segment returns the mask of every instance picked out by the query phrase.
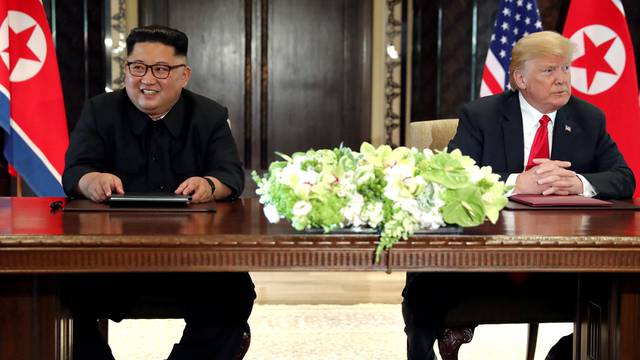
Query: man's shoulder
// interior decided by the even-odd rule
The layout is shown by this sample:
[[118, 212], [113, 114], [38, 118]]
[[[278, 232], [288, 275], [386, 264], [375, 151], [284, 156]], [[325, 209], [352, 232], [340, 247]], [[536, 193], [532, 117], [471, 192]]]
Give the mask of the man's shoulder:
[[124, 89], [120, 89], [122, 90], [118, 90], [97, 95], [89, 99], [88, 102], [91, 103], [94, 107], [103, 108], [103, 107], [110, 108], [123, 104], [128, 98]]
[[514, 112], [514, 109], [519, 109], [518, 92], [506, 91], [499, 94], [479, 98], [463, 105], [460, 114], [460, 116], [479, 124], [484, 124], [492, 126], [499, 123], [495, 120], [505, 115], [510, 116], [510, 114]]
[[199, 113], [212, 114], [226, 114], [227, 110], [225, 106], [212, 99], [196, 93], [186, 89], [183, 89], [182, 95], [189, 107], [193, 110]]
[[596, 116], [600, 116], [604, 117], [604, 113], [601, 109], [594, 105], [584, 100], [572, 95], [567, 103], [564, 107], [566, 110], [577, 115], [587, 116], [589, 115]]
[[97, 95], [87, 100], [84, 105], [83, 116], [87, 116], [96, 119], [97, 123], [103, 124], [103, 125], [116, 123], [122, 118], [121, 114], [125, 108], [127, 103], [130, 103], [127, 95], [124, 89], [118, 90]]
[[485, 110], [490, 111], [503, 108], [508, 102], [513, 101], [517, 101], [517, 92], [507, 91], [499, 94], [488, 96], [482, 97], [475, 100], [469, 102], [464, 105], [464, 107], [477, 111], [481, 111]]

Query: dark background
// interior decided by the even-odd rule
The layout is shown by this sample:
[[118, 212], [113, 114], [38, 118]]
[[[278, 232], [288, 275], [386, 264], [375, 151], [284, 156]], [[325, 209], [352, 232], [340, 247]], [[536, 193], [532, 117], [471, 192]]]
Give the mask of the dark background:
[[[413, 0], [414, 13], [412, 66], [411, 121], [444, 118], [454, 118], [458, 116], [457, 107], [478, 97], [484, 64], [499, 0], [451, 0], [429, 1]], [[537, 0], [544, 30], [554, 30], [561, 33], [569, 6], [570, 0]], [[622, 0], [630, 33], [634, 46], [637, 74], [640, 74], [640, 0]], [[477, 8], [477, 48], [472, 46], [473, 13]], [[437, 21], [440, 12], [442, 21]], [[440, 52], [438, 48], [439, 40], [441, 44]]]
[[[140, 0], [140, 24], [160, 23], [182, 28], [191, 38], [190, 58], [195, 71], [190, 87], [229, 106], [233, 129], [247, 165], [264, 167], [265, 162], [273, 159], [270, 154], [276, 149], [288, 152], [314, 147], [334, 146], [344, 139], [351, 146], [369, 138], [370, 96], [370, 82], [371, 0], [210, 0]], [[413, 0], [413, 29], [412, 78], [410, 118], [416, 120], [455, 117], [460, 105], [478, 96], [485, 57], [499, 0]], [[104, 92], [106, 71], [103, 41], [105, 0], [43, 0], [54, 33], [69, 127], [73, 128], [85, 99]], [[562, 31], [570, 0], [537, 0], [544, 29]], [[640, 1], [622, 0], [635, 50], [636, 66], [640, 72]], [[473, 9], [477, 11], [476, 47], [472, 47]], [[261, 23], [262, 17], [266, 18], [265, 26]]]
[[[372, 0], [139, 0], [139, 25], [155, 23], [168, 25], [184, 30], [190, 38], [189, 60], [195, 72], [189, 88], [228, 106], [232, 128], [246, 169], [263, 169], [275, 159], [274, 150], [288, 153], [314, 148], [334, 147], [342, 143], [348, 146], [359, 146], [360, 142], [371, 139], [371, 54]], [[457, 117], [458, 106], [478, 96], [485, 57], [499, 0], [403, 0], [403, 9], [412, 1], [413, 11], [411, 105], [410, 120]], [[73, 129], [85, 100], [105, 91], [107, 65], [103, 46], [106, 0], [43, 0], [55, 41], [69, 129]], [[570, 0], [538, 0], [544, 29], [561, 32]], [[640, 67], [640, 1], [622, 0], [635, 51], [636, 67]], [[0, 191], [9, 195], [8, 174], [0, 174]], [[474, 26], [476, 46], [472, 42]], [[473, 11], [478, 15], [474, 24]]]

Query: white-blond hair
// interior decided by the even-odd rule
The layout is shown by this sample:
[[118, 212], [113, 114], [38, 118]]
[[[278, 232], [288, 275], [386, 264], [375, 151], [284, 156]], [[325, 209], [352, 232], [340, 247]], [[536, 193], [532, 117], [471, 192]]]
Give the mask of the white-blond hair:
[[543, 31], [530, 34], [520, 39], [513, 48], [512, 53], [512, 59], [509, 68], [509, 79], [512, 90], [517, 90], [517, 86], [515, 81], [514, 74], [515, 70], [522, 70], [526, 62], [536, 58], [548, 56], [560, 56], [567, 59], [570, 62], [576, 47], [570, 40], [558, 33], [553, 31]]

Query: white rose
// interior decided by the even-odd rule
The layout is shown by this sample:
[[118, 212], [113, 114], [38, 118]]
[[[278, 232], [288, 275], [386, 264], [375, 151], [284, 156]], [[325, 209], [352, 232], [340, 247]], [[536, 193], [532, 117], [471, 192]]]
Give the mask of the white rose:
[[265, 215], [269, 222], [274, 224], [279, 222], [280, 217], [275, 206], [271, 204], [270, 204], [263, 206], [263, 211]]
[[293, 215], [299, 217], [307, 215], [311, 210], [312, 206], [308, 201], [300, 200], [294, 204], [292, 211]]

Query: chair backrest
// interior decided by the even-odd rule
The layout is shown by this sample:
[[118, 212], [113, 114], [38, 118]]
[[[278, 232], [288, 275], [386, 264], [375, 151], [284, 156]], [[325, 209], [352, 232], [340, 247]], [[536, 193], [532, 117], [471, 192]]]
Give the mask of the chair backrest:
[[428, 148], [434, 150], [441, 150], [446, 147], [457, 131], [458, 119], [439, 119], [437, 120], [430, 120], [411, 122], [409, 128], [407, 139], [407, 146], [421, 149]]

